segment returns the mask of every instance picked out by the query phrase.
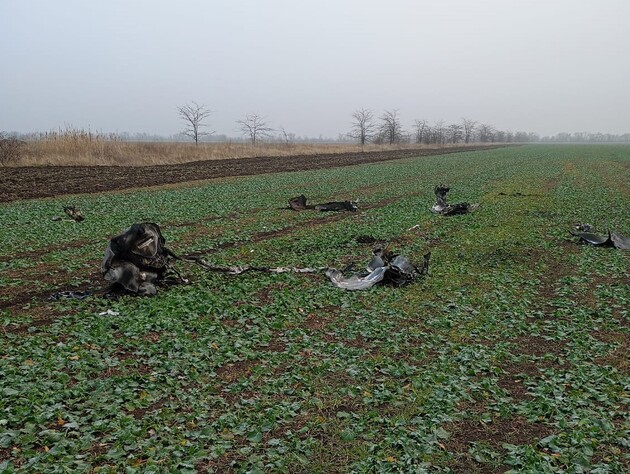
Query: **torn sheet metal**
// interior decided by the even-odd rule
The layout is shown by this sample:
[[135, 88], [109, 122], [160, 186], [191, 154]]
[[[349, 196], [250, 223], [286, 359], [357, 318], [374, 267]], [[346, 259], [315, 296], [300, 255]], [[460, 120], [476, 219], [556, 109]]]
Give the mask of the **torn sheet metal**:
[[[126, 232], [111, 239], [105, 253], [101, 268], [102, 273], [105, 279], [114, 285], [123, 288], [129, 292], [140, 295], [153, 295], [157, 293], [156, 285], [161, 282], [172, 282], [171, 276], [167, 277], [167, 271], [174, 270], [169, 266], [169, 261], [172, 254], [165, 246], [165, 240], [158, 225], [154, 223], [133, 224]], [[178, 274], [178, 282], [185, 282]]]
[[572, 235], [579, 237], [579, 242], [582, 243], [602, 247], [609, 247], [624, 250], [630, 250], [630, 239], [621, 234], [608, 231], [608, 234], [604, 236], [590, 232], [571, 232]]
[[67, 290], [69, 291], [62, 291], [56, 292], [50, 295], [48, 299], [49, 301], [68, 300], [82, 300], [87, 298], [92, 295], [92, 291], [73, 291]]
[[[76, 222], [81, 222], [86, 219], [82, 214], [80, 210], [74, 206], [67, 206], [63, 208], [66, 215], [71, 219]], [[56, 216], [51, 219], [54, 221], [62, 221], [65, 219], [60, 216]]]
[[329, 211], [349, 211], [353, 212], [358, 210], [356, 202], [348, 201], [337, 201], [314, 205], [307, 205], [307, 199], [303, 194], [292, 198], [288, 200], [289, 207], [293, 210], [298, 211], [309, 209], [313, 209], [324, 212]]
[[611, 232], [610, 234], [611, 240], [612, 240], [615, 247], [615, 248], [625, 250], [630, 250], [630, 238], [624, 236], [618, 233]]
[[355, 274], [345, 277], [343, 271], [335, 269], [330, 269], [326, 271], [326, 275], [331, 281], [335, 287], [348, 290], [363, 290], [368, 289], [377, 284], [391, 284], [395, 286], [401, 286], [409, 283], [416, 279], [417, 277], [428, 273], [430, 253], [424, 255], [422, 267], [418, 268], [414, 265], [404, 256], [391, 254], [380, 249], [375, 250], [372, 258], [366, 268], [368, 273], [364, 275]]
[[593, 226], [587, 223], [576, 223], [575, 225], [575, 229], [581, 232], [590, 232], [592, 229], [593, 231]]
[[68, 206], [64, 207], [64, 212], [72, 219], [76, 222], [80, 222], [84, 220], [85, 219], [80, 210], [74, 206]]
[[315, 205], [315, 209], [319, 211], [325, 212], [330, 211], [347, 211], [354, 212], [358, 210], [356, 203], [349, 201], [341, 201], [339, 202], [328, 202], [323, 204]]
[[466, 202], [451, 205], [447, 204], [446, 195], [451, 189], [447, 186], [442, 184], [435, 187], [434, 190], [436, 200], [435, 204], [431, 208], [431, 212], [447, 216], [466, 214], [474, 210], [479, 207], [479, 204], [470, 204]]
[[288, 200], [289, 206], [292, 210], [299, 211], [307, 209], [307, 200], [304, 194], [300, 194], [302, 195], [295, 197]]

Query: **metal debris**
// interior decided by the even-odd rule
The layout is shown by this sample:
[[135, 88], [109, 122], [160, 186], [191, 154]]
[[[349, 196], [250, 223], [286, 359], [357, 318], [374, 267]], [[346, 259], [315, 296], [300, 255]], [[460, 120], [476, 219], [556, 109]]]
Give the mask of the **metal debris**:
[[337, 288], [349, 290], [361, 290], [368, 289], [377, 284], [391, 284], [395, 286], [401, 286], [410, 283], [419, 276], [428, 274], [430, 252], [424, 255], [422, 265], [419, 269], [414, 265], [404, 256], [392, 254], [381, 249], [376, 249], [373, 253], [373, 257], [366, 269], [368, 273], [363, 275], [355, 274], [345, 277], [343, 271], [335, 269], [330, 269], [326, 271], [326, 275]]
[[[75, 222], [81, 222], [86, 219], [82, 214], [80, 210], [74, 206], [65, 206], [64, 209], [64, 213], [71, 219]], [[60, 221], [67, 220], [60, 216], [56, 216], [52, 218], [52, 221]]]
[[581, 243], [601, 247], [609, 247], [624, 250], [630, 250], [630, 238], [618, 233], [609, 231], [606, 236], [601, 235], [590, 232], [571, 232], [572, 235], [579, 237], [579, 243]]
[[92, 295], [92, 291], [60, 291], [53, 294], [47, 299], [51, 301], [64, 300], [71, 300], [75, 299], [78, 300], [82, 300]]
[[593, 231], [593, 226], [587, 223], [576, 223], [575, 225], [575, 229], [581, 232], [590, 232], [592, 229]]
[[85, 219], [80, 210], [74, 206], [68, 206], [64, 207], [64, 212], [72, 219], [76, 222], [80, 222], [84, 220]]
[[317, 205], [316, 204], [314, 208], [319, 211], [347, 211], [354, 212], [358, 210], [356, 203], [349, 201], [342, 201], [340, 202], [330, 202], [322, 204]]
[[294, 210], [299, 211], [307, 209], [307, 201], [306, 197], [302, 194], [302, 195], [289, 199], [288, 204], [289, 202], [289, 207]]
[[165, 240], [158, 225], [154, 223], [133, 224], [126, 232], [111, 239], [105, 253], [101, 268], [102, 273], [105, 279], [113, 284], [113, 291], [122, 288], [131, 293], [141, 295], [153, 295], [157, 293], [156, 284], [161, 283], [187, 283], [170, 264], [170, 259], [175, 256], [165, 246]]
[[479, 207], [479, 204], [470, 204], [466, 202], [448, 205], [446, 201], [446, 195], [451, 189], [447, 186], [443, 184], [435, 187], [434, 190], [436, 200], [435, 204], [431, 208], [431, 212], [447, 216], [466, 214], [474, 210]]
[[324, 212], [327, 211], [349, 211], [353, 212], [358, 210], [357, 203], [350, 201], [337, 201], [314, 205], [307, 205], [307, 198], [302, 194], [288, 200], [289, 207], [293, 210], [298, 211], [309, 209], [313, 209]]
[[284, 267], [270, 267], [262, 266], [240, 265], [228, 266], [230, 265], [218, 265], [210, 263], [203, 259], [198, 257], [184, 256], [185, 257], [177, 257], [184, 261], [192, 262], [209, 271], [213, 271], [233, 275], [239, 275], [248, 272], [257, 272], [274, 273], [278, 274], [283, 273], [317, 273], [328, 269], [325, 267], [312, 268]]

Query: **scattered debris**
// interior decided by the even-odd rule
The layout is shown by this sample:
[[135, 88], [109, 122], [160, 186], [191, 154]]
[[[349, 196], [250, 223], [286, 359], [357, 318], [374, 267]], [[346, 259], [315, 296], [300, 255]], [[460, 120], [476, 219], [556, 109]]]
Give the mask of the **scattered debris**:
[[428, 274], [430, 252], [424, 255], [422, 267], [418, 268], [414, 265], [405, 257], [400, 255], [396, 255], [381, 249], [376, 249], [373, 253], [373, 257], [366, 268], [368, 273], [362, 276], [358, 274], [354, 274], [346, 278], [343, 271], [335, 269], [330, 269], [326, 271], [326, 275], [337, 288], [349, 290], [361, 290], [368, 289], [377, 284], [391, 284], [395, 286], [401, 286], [410, 283], [419, 276]]
[[[602, 247], [610, 247], [623, 250], [630, 250], [630, 238], [624, 236], [618, 233], [608, 231], [608, 235], [604, 236], [589, 232], [571, 232], [572, 235], [579, 237], [579, 242], [582, 243]], [[589, 225], [589, 230], [592, 228]]]
[[92, 295], [92, 291], [60, 291], [53, 294], [47, 299], [51, 301], [64, 300], [71, 300], [75, 299], [78, 300], [82, 300]]
[[108, 309], [109, 310], [99, 313], [99, 316], [119, 316], [120, 314], [119, 312]]
[[[67, 206], [63, 208], [65, 213], [71, 219], [75, 222], [80, 222], [86, 219], [82, 214], [80, 210], [74, 206]], [[65, 219], [60, 216], [56, 216], [51, 219], [54, 221], [61, 221]]]
[[436, 198], [436, 202], [431, 208], [431, 212], [447, 216], [465, 214], [471, 212], [479, 207], [479, 204], [470, 204], [466, 202], [448, 205], [446, 201], [446, 195], [451, 189], [447, 186], [443, 184], [435, 187], [434, 191]]
[[74, 206], [68, 206], [64, 207], [64, 212], [72, 219], [76, 222], [80, 222], [84, 220], [85, 219], [80, 210]]
[[[367, 268], [368, 274], [362, 276], [355, 274], [346, 278], [343, 271], [350, 271], [350, 267], [342, 271], [327, 267], [306, 268], [288, 267], [275, 267], [244, 265], [214, 265], [197, 256], [178, 256], [165, 246], [165, 241], [158, 224], [146, 222], [132, 225], [126, 232], [111, 239], [105, 253], [101, 268], [104, 278], [112, 283], [112, 292], [119, 290], [138, 295], [156, 295], [158, 284], [189, 283], [175, 269], [171, 263], [173, 259], [197, 264], [206, 270], [236, 275], [254, 271], [279, 274], [284, 273], [319, 273], [324, 272], [337, 288], [352, 290], [366, 289], [378, 283], [401, 286], [415, 280], [418, 276], [428, 274], [430, 252], [425, 255], [421, 268], [417, 268], [405, 257], [380, 249], [374, 250], [372, 259]], [[365, 242], [375, 240], [370, 236], [360, 236]], [[115, 315], [109, 310], [99, 315]]]
[[354, 212], [358, 210], [356, 203], [349, 201], [343, 201], [341, 202], [330, 202], [322, 204], [316, 205], [314, 208], [319, 211], [325, 212], [326, 211], [347, 211]]
[[317, 273], [328, 269], [325, 267], [314, 268], [280, 267], [253, 266], [247, 265], [237, 265], [233, 266], [225, 265], [218, 265], [212, 264], [198, 257], [184, 256], [186, 257], [176, 257], [184, 261], [192, 262], [209, 271], [214, 271], [224, 273], [231, 275], [239, 275], [244, 273], [253, 271], [279, 274], [282, 273]]
[[306, 197], [302, 194], [302, 195], [289, 199], [288, 203], [290, 208], [296, 211], [299, 211], [307, 209]]
[[537, 195], [535, 194], [530, 194], [518, 192], [509, 193], [501, 192], [497, 194], [500, 196], [523, 197], [533, 197]]
[[576, 223], [575, 225], [575, 229], [582, 232], [590, 232], [593, 230], [593, 226], [589, 225], [591, 224], [583, 223]]
[[358, 210], [356, 202], [346, 201], [340, 201], [328, 202], [323, 204], [313, 205], [307, 205], [307, 199], [302, 193], [302, 195], [289, 199], [288, 202], [290, 208], [296, 211], [300, 211], [308, 209], [313, 209], [321, 211], [349, 211], [353, 212]]
[[123, 289], [131, 293], [141, 295], [153, 295], [157, 293], [156, 284], [161, 283], [165, 284], [188, 283], [170, 264], [170, 257], [178, 258], [165, 246], [165, 240], [158, 225], [154, 223], [133, 224], [126, 232], [111, 239], [106, 251], [101, 267], [102, 273], [105, 279], [113, 284], [112, 291]]

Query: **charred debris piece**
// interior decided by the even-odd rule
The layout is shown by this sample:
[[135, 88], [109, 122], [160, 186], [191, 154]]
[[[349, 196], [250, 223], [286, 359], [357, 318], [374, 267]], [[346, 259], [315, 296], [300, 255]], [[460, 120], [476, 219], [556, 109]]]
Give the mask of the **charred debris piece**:
[[48, 299], [49, 301], [68, 300], [82, 300], [87, 298], [92, 295], [91, 291], [85, 290], [87, 291], [61, 291], [53, 293]]
[[172, 259], [178, 258], [165, 245], [165, 241], [158, 224], [145, 222], [133, 225], [125, 232], [111, 239], [105, 253], [101, 268], [104, 278], [112, 284], [112, 292], [120, 291], [140, 295], [153, 295], [157, 293], [157, 284], [165, 284], [188, 283], [171, 265]]
[[335, 269], [330, 269], [326, 271], [326, 275], [331, 281], [335, 287], [347, 290], [363, 290], [368, 289], [377, 284], [389, 284], [395, 286], [402, 286], [412, 282], [419, 276], [427, 275], [431, 253], [424, 254], [422, 266], [419, 268], [410, 262], [408, 258], [401, 255], [397, 255], [382, 249], [374, 249], [372, 259], [366, 268], [367, 272], [363, 274], [359, 274], [355, 273], [347, 277], [344, 275], [344, 271]]
[[447, 216], [466, 214], [471, 212], [480, 206], [477, 204], [470, 204], [466, 202], [449, 205], [447, 204], [446, 195], [451, 189], [447, 186], [443, 184], [435, 187], [434, 190], [436, 200], [435, 204], [431, 208], [431, 212], [442, 215]]
[[[571, 232], [572, 235], [579, 237], [579, 243], [587, 244], [593, 246], [614, 248], [624, 250], [630, 250], [630, 238], [618, 233], [608, 231], [607, 235], [601, 235], [591, 232], [592, 228], [589, 224], [579, 224], [575, 227], [579, 230], [576, 232]], [[587, 231], [583, 231], [580, 229], [587, 229]]]
[[104, 278], [113, 285], [107, 297], [119, 294], [130, 294], [142, 296], [151, 296], [156, 294], [158, 285], [167, 285], [188, 283], [173, 266], [173, 261], [178, 260], [193, 263], [208, 271], [225, 273], [231, 275], [239, 275], [247, 272], [284, 273], [325, 273], [335, 286], [342, 289], [355, 290], [367, 289], [376, 284], [390, 284], [396, 286], [401, 286], [411, 282], [419, 276], [428, 274], [430, 252], [424, 256], [422, 265], [419, 269], [405, 257], [380, 249], [376, 249], [364, 275], [354, 274], [346, 278], [343, 271], [327, 267], [304, 268], [292, 267], [275, 267], [244, 265], [215, 265], [197, 256], [178, 256], [165, 246], [165, 240], [158, 225], [154, 223], [145, 222], [133, 225], [123, 233], [111, 239], [105, 252], [101, 268]]
[[[73, 206], [65, 206], [64, 209], [64, 213], [71, 219], [76, 222], [82, 222], [85, 218], [77, 207]], [[62, 221], [64, 217], [56, 216], [51, 219], [54, 221]]]
[[289, 206], [292, 210], [299, 211], [310, 209], [313, 209], [324, 212], [329, 211], [347, 211], [354, 212], [358, 210], [356, 202], [346, 201], [337, 201], [314, 205], [307, 205], [307, 199], [303, 194], [288, 200]]

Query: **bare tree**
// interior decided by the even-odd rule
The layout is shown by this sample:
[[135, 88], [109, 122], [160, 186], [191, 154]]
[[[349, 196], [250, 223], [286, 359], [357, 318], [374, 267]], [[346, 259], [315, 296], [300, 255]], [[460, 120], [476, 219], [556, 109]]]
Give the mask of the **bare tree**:
[[439, 120], [435, 122], [435, 123], [432, 129], [433, 133], [433, 142], [437, 144], [445, 144], [445, 120]]
[[458, 124], [452, 124], [447, 127], [448, 142], [455, 144], [459, 143], [462, 139], [464, 135], [463, 134], [463, 129], [462, 125]]
[[490, 142], [494, 142], [495, 134], [496, 130], [492, 125], [486, 124], [480, 124], [478, 128], [479, 141], [483, 143]]
[[462, 118], [462, 126], [464, 130], [464, 139], [465, 143], [469, 143], [473, 138], [474, 133], [477, 122], [467, 118]]
[[385, 111], [380, 118], [381, 122], [381, 132], [385, 141], [390, 144], [400, 143], [403, 134], [401, 122], [398, 116], [398, 109], [394, 109], [389, 111]]
[[204, 132], [199, 129], [207, 126], [202, 122], [213, 112], [202, 105], [200, 105], [193, 101], [191, 104], [187, 104], [183, 106], [178, 107], [180, 117], [185, 123], [187, 128], [181, 133], [193, 139], [197, 146], [200, 137], [212, 134], [216, 132]]
[[253, 146], [260, 138], [269, 137], [274, 128], [269, 127], [264, 118], [256, 113], [246, 114], [245, 120], [239, 120], [235, 122], [241, 126], [240, 128], [243, 134], [248, 136]]
[[372, 111], [368, 109], [360, 108], [362, 109], [355, 110], [352, 116], [354, 120], [352, 130], [349, 135], [351, 137], [358, 140], [359, 144], [363, 146], [373, 137], [376, 130], [376, 125], [374, 121], [374, 117]]
[[283, 126], [280, 126], [279, 130], [280, 134], [280, 136], [285, 145], [290, 145], [291, 143], [294, 139], [294, 134], [292, 133], [288, 133]]
[[421, 119], [423, 120], [415, 120], [415, 125], [414, 123], [416, 133], [415, 134], [415, 139], [416, 143], [421, 144], [427, 140], [428, 124], [427, 120]]

